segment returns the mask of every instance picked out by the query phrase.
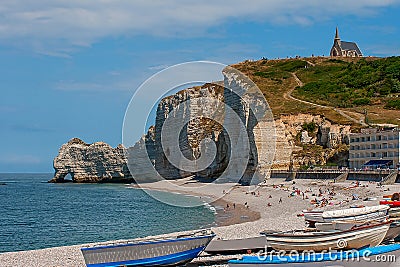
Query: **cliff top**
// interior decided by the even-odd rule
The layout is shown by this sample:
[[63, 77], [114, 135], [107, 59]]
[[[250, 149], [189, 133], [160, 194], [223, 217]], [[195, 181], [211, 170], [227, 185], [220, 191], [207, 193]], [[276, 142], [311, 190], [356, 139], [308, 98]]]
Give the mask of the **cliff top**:
[[400, 57], [378, 58], [373, 57], [363, 58], [343, 58], [313, 57], [311, 58], [304, 58], [273, 60], [264, 59], [256, 61], [245, 61], [231, 66], [249, 76], [258, 86], [265, 96], [276, 117], [285, 114], [296, 114], [300, 113], [321, 114], [334, 123], [350, 124], [356, 127], [362, 127], [368, 124], [389, 123], [399, 125], [400, 111]]

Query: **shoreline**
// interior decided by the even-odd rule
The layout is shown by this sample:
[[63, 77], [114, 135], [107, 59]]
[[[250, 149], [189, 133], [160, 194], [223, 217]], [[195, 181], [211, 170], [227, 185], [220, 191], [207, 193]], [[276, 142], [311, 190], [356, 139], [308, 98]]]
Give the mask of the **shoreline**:
[[[299, 215], [305, 209], [317, 207], [313, 202], [314, 198], [322, 198], [317, 196], [318, 192], [324, 192], [322, 197], [329, 197], [327, 192], [336, 191], [335, 195], [330, 198], [329, 203], [323, 209], [340, 209], [349, 207], [353, 205], [377, 205], [380, 201], [363, 201], [365, 197], [374, 196], [379, 198], [386, 194], [400, 191], [400, 185], [394, 185], [379, 187], [374, 183], [361, 182], [359, 187], [355, 187], [351, 181], [340, 183], [333, 183], [329, 180], [320, 180], [300, 179], [293, 182], [288, 182], [283, 179], [271, 179], [259, 187], [237, 186], [233, 185], [231, 190], [226, 193], [223, 198], [211, 203], [216, 208], [218, 221], [218, 225], [211, 228], [219, 239], [234, 239], [258, 236], [261, 231], [270, 230], [286, 230], [304, 228], [305, 224], [304, 218]], [[60, 267], [86, 267], [80, 249], [80, 248], [89, 244], [82, 244], [73, 246], [55, 247], [36, 250], [0, 253], [0, 266], [4, 267], [27, 266]], [[174, 192], [163, 184], [152, 183], [145, 187], [149, 190], [159, 190], [174, 193], [182, 193], [186, 195], [212, 197], [221, 193], [221, 188], [216, 185], [211, 188], [207, 187], [202, 192], [186, 186], [184, 191]], [[295, 193], [294, 188], [306, 193], [306, 200], [299, 194]], [[198, 182], [190, 182], [190, 186], [203, 186]], [[350, 199], [355, 193], [360, 197], [355, 200]], [[186, 181], [175, 181], [176, 185]], [[185, 231], [180, 233], [187, 233], [192, 231]], [[229, 208], [224, 210], [228, 203]], [[105, 243], [122, 241], [118, 240]], [[90, 245], [104, 243], [92, 243]], [[256, 193], [251, 193], [252, 189]], [[235, 202], [235, 208], [232, 207]], [[177, 234], [171, 233], [166, 235]]]
[[[208, 202], [203, 202], [215, 208], [215, 220], [214, 222], [216, 225], [210, 228], [216, 227], [220, 227], [225, 226], [234, 225], [246, 222], [253, 222], [261, 219], [261, 215], [260, 212], [256, 211], [251, 208], [247, 207], [243, 204], [238, 203], [224, 199], [225, 195], [224, 197], [219, 198], [214, 201]], [[149, 183], [150, 186], [140, 186], [136, 184], [130, 185], [131, 187], [145, 191], [147, 190], [165, 192], [177, 194], [183, 194], [188, 196], [204, 198], [212, 199], [216, 196], [192, 191], [184, 190], [177, 190], [166, 188], [154, 187], [155, 183]]]

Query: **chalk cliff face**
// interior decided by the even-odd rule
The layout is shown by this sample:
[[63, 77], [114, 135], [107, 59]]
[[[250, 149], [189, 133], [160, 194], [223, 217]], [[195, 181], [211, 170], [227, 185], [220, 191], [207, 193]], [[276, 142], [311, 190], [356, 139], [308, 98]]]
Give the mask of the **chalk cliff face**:
[[88, 144], [77, 138], [73, 138], [61, 147], [57, 156], [54, 160], [54, 165], [55, 173], [54, 178], [49, 182], [64, 182], [64, 178], [70, 173], [73, 182], [91, 183], [94, 182], [132, 182], [133, 180], [128, 169], [124, 153], [124, 149], [122, 145], [114, 148], [103, 142], [97, 142], [92, 144]]
[[[224, 114], [208, 114], [212, 104], [214, 109], [223, 108], [223, 101], [224, 99], [223, 88], [220, 84], [205, 84], [202, 86], [189, 88], [162, 99], [157, 108], [155, 125], [150, 128], [147, 134], [140, 139], [133, 147], [127, 150], [128, 165], [135, 180], [140, 183], [156, 181], [162, 179], [175, 179], [196, 175], [194, 176], [205, 178], [213, 176], [225, 167], [223, 152], [224, 146], [220, 138], [221, 128], [221, 124], [206, 117], [207, 116], [213, 116], [222, 122]], [[215, 142], [217, 149], [217, 155], [208, 167], [198, 171], [191, 171], [181, 166], [183, 164], [184, 157], [173, 165], [168, 157], [179, 152], [187, 159], [191, 161], [198, 159], [201, 154], [200, 147], [200, 142], [206, 138], [209, 138], [211, 142]], [[171, 137], [163, 140], [163, 130], [164, 136]], [[179, 143], [174, 143], [175, 137]], [[198, 114], [202, 114], [206, 116], [198, 116]], [[168, 117], [170, 121], [166, 122]]]
[[[295, 115], [284, 115], [275, 121], [277, 134], [277, 148], [273, 167], [277, 169], [287, 169], [289, 165], [293, 164], [293, 167], [297, 168], [303, 165], [323, 165], [329, 162], [340, 163], [338, 164], [346, 167], [348, 155], [348, 150], [350, 127], [349, 125], [343, 125], [333, 124], [322, 116], [318, 116], [307, 114], [297, 114]], [[313, 125], [307, 129], [307, 125]]]
[[[242, 184], [249, 184], [254, 173], [257, 178], [252, 182], [259, 182], [268, 178], [271, 165], [275, 169], [287, 169], [291, 166], [297, 168], [303, 165], [324, 164], [331, 161], [346, 163], [348, 138], [350, 126], [333, 124], [321, 116], [306, 114], [284, 115], [274, 120], [271, 113], [263, 117], [258, 116], [269, 109], [268, 104], [255, 96], [254, 84], [228, 68], [223, 71], [225, 83], [209, 84], [184, 90], [161, 100], [157, 109], [155, 125], [133, 147], [126, 149], [120, 146], [113, 148], [102, 142], [87, 144], [77, 138], [71, 140], [60, 148], [58, 156], [54, 160], [55, 175], [51, 182], [63, 182], [66, 175], [70, 174], [74, 182], [132, 182], [134, 177], [139, 182], [157, 180], [161, 177], [165, 179], [173, 179], [194, 176], [212, 180], [220, 176], [227, 169], [232, 151], [246, 151], [242, 136], [231, 136], [222, 128], [230, 127], [238, 130], [233, 118], [226, 111], [209, 114], [211, 110], [223, 110], [229, 107], [237, 114], [245, 128], [248, 138], [249, 153], [233, 157], [233, 164], [245, 161], [245, 171], [243, 176], [239, 177]], [[183, 160], [172, 165], [168, 156], [179, 151], [190, 161], [198, 159], [202, 153], [200, 143], [205, 139], [215, 144], [216, 156], [206, 168], [196, 171], [191, 171], [181, 167], [185, 164]], [[178, 145], [171, 139], [163, 140], [164, 125], [177, 134]], [[171, 123], [165, 123], [169, 117], [173, 119]], [[158, 173], [158, 177], [154, 175], [154, 170]], [[232, 178], [235, 173], [228, 173]], [[208, 115], [216, 119], [211, 120]], [[182, 127], [182, 121], [186, 121]]]

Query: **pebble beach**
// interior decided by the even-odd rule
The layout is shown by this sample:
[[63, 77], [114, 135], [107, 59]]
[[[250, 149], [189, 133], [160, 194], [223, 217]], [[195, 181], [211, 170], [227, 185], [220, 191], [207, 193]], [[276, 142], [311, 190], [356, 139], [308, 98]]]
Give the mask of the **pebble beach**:
[[[353, 206], [367, 206], [378, 205], [382, 196], [400, 191], [400, 185], [391, 185], [379, 186], [375, 183], [367, 182], [356, 183], [348, 181], [340, 183], [334, 183], [330, 180], [317, 180], [301, 179], [293, 181], [286, 181], [282, 179], [272, 179], [258, 186], [244, 186], [232, 185], [232, 189], [226, 192], [222, 198], [210, 204], [218, 208], [216, 218], [217, 226], [212, 228], [219, 239], [236, 239], [256, 236], [264, 230], [282, 230], [301, 229], [306, 226], [301, 210], [317, 208], [328, 210], [346, 208]], [[80, 248], [89, 244], [78, 245], [17, 252], [0, 253], [0, 267], [34, 266], [43, 267], [84, 267], [85, 265]], [[197, 189], [202, 183], [188, 183], [188, 186], [182, 187], [188, 180], [179, 180], [170, 186], [161, 182], [146, 184], [146, 189], [168, 191], [199, 196], [211, 197], [221, 194], [219, 186], [215, 185], [214, 190], [203, 192]], [[377, 200], [368, 201], [365, 199], [377, 196]], [[176, 187], [177, 183], [181, 185], [177, 191]]]

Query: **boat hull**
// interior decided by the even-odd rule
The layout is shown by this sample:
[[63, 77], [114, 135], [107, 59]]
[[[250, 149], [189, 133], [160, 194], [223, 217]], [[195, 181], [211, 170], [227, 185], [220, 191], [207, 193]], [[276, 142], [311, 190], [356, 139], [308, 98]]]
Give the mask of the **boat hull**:
[[214, 236], [213, 234], [211, 235], [189, 237], [185, 237], [170, 239], [146, 241], [142, 242], [135, 242], [123, 244], [115, 244], [108, 246], [100, 246], [81, 249], [87, 267], [108, 267], [131, 266], [172, 266], [189, 262], [200, 254], [211, 240]]
[[368, 246], [376, 246], [382, 242], [389, 228], [390, 222], [385, 223], [361, 227], [345, 231], [335, 232], [309, 234], [292, 234], [288, 233], [284, 234], [266, 234], [267, 246], [271, 247], [275, 250], [284, 251], [290, 251], [294, 250], [299, 251], [303, 251], [308, 250], [317, 251], [341, 249], [356, 249]]
[[383, 242], [387, 242], [393, 240], [399, 236], [400, 234], [400, 222], [396, 221], [397, 222], [392, 222], [389, 229], [388, 230], [384, 238]]
[[377, 221], [386, 219], [388, 216], [388, 212], [389, 206], [380, 205], [380, 206], [369, 207], [359, 208], [353, 208], [349, 209], [332, 211], [304, 213], [305, 220], [309, 222], [311, 226], [315, 226], [315, 223], [326, 223], [336, 221], [348, 221], [363, 222], [373, 220]]
[[267, 256], [263, 258], [255, 256], [245, 256], [239, 260], [230, 260], [227, 264], [231, 267], [252, 267], [256, 266], [263, 267], [261, 266], [270, 267], [287, 267], [291, 266], [300, 267], [333, 267], [331, 266], [340, 267], [391, 267], [400, 266], [400, 244], [392, 244], [394, 245], [380, 246], [361, 250], [354, 252], [345, 251], [328, 253], [319, 253], [312, 255], [308, 254], [304, 254], [280, 256]]
[[380, 205], [389, 205], [391, 207], [400, 207], [400, 201], [384, 200], [382, 201], [380, 201]]
[[204, 248], [203, 246], [198, 248], [178, 253], [162, 256], [151, 258], [135, 260], [130, 260], [115, 262], [105, 263], [101, 263], [87, 264], [87, 267], [109, 267], [132, 266], [172, 266], [181, 265], [189, 262], [193, 259], [198, 256], [198, 255]]

